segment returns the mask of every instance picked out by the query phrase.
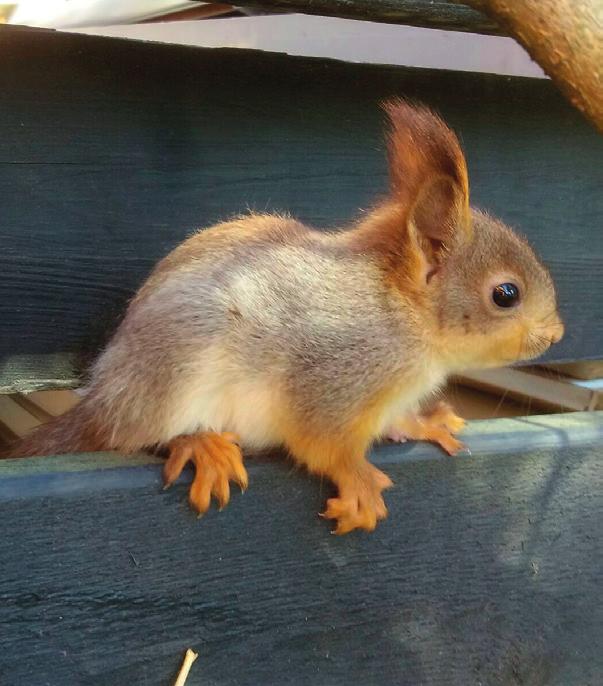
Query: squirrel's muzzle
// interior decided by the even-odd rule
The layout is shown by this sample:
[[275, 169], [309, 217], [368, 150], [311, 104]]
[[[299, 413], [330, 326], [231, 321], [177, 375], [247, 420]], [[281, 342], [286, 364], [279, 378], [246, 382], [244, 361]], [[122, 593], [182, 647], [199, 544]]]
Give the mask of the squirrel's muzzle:
[[554, 322], [548, 325], [542, 332], [544, 336], [550, 340], [551, 345], [559, 342], [563, 337], [565, 330], [564, 325], [562, 321], [558, 315]]

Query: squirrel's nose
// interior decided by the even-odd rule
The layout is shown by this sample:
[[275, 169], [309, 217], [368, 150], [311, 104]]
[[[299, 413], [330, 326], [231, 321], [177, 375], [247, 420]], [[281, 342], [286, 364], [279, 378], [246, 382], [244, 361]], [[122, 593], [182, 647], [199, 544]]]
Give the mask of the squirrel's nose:
[[548, 328], [547, 333], [549, 336], [552, 345], [558, 342], [563, 338], [564, 332], [564, 324], [559, 317], [556, 322]]

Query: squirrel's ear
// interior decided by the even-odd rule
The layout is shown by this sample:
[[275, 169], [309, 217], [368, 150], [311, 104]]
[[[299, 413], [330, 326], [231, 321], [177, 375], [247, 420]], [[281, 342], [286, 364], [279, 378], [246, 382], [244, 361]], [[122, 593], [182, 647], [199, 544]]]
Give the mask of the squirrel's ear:
[[453, 241], [470, 235], [471, 227], [469, 208], [469, 194], [466, 162], [457, 138], [438, 116], [426, 107], [413, 105], [404, 100], [396, 99], [384, 103], [383, 107], [390, 120], [388, 147], [391, 184], [391, 191], [395, 202], [405, 209], [406, 221], [424, 250], [429, 263], [436, 264], [440, 261], [446, 249]]

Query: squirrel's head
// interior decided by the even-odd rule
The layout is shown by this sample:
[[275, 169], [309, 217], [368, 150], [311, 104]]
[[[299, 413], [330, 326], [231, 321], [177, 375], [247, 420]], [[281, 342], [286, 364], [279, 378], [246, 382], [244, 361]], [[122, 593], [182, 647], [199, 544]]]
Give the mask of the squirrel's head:
[[384, 106], [391, 123], [389, 146], [391, 197], [384, 206], [378, 242], [393, 280], [407, 303], [417, 302], [417, 317], [421, 317], [423, 309], [433, 331], [434, 344], [449, 365], [455, 369], [498, 366], [539, 356], [563, 336], [563, 325], [558, 313], [554, 286], [550, 275], [526, 241], [501, 222], [470, 207], [466, 162], [457, 138], [441, 119], [428, 109], [395, 99]]
[[453, 245], [431, 279], [431, 293], [443, 342], [442, 351], [455, 368], [500, 366], [539, 356], [562, 338], [564, 327], [558, 314], [554, 284], [548, 271], [538, 259], [526, 241], [501, 222], [477, 210], [470, 210], [471, 233]]

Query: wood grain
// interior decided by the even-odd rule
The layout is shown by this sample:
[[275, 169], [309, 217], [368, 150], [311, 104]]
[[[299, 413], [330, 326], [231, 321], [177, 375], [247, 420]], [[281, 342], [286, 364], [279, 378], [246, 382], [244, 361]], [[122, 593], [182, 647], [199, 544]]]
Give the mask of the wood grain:
[[487, 34], [504, 34], [504, 30], [493, 20], [486, 15], [469, 7], [441, 0], [311, 0], [243, 0], [237, 4], [242, 7], [251, 7], [278, 11], [338, 17], [352, 19], [409, 25], [427, 28], [431, 28]]
[[[222, 513], [212, 511], [200, 521], [187, 508], [185, 483], [160, 493], [160, 464], [113, 456], [89, 456], [92, 465], [85, 470], [85, 456], [0, 462], [0, 514], [3, 524], [3, 554], [0, 569], [0, 619], [3, 629], [0, 682], [10, 684], [111, 686], [130, 683], [158, 685], [171, 683], [187, 646], [201, 655], [189, 680], [191, 685], [323, 684], [350, 685], [541, 684], [595, 686], [603, 678], [603, 611], [598, 599], [603, 552], [600, 540], [603, 504], [599, 448], [603, 427], [601, 414], [475, 423], [468, 438], [474, 457], [446, 459], [428, 446], [387, 447], [377, 450], [374, 459], [397, 483], [387, 496], [391, 516], [373, 535], [329, 536], [327, 524], [316, 516], [330, 489], [278, 460], [251, 460], [249, 492], [236, 496]], [[512, 443], [512, 428], [519, 429], [522, 455]]]
[[46, 354], [0, 354], [0, 395], [18, 392], [26, 393], [46, 389], [72, 389], [81, 384], [81, 375], [77, 372], [83, 370], [77, 355], [66, 353], [58, 353]]
[[[0, 370], [0, 387], [7, 391], [67, 386], [113, 330], [127, 301], [156, 261], [192, 231], [251, 207], [257, 210], [286, 210], [319, 228], [346, 223], [385, 191], [387, 182], [379, 101], [395, 94], [417, 98], [437, 108], [459, 132], [468, 156], [473, 200], [525, 232], [554, 272], [567, 331], [564, 341], [550, 351], [549, 361], [603, 357], [603, 303], [600, 276], [603, 270], [603, 141], [546, 81], [489, 75], [361, 65], [233, 50], [204, 50], [41, 31], [0, 29], [0, 86], [5, 97], [0, 114], [0, 203], [4, 215], [0, 227]], [[19, 361], [25, 361], [30, 387], [19, 387]]]
[[534, 406], [560, 408], [567, 410], [582, 411], [596, 409], [601, 401], [600, 395], [598, 391], [578, 386], [567, 379], [555, 378], [552, 373], [540, 370], [529, 370], [509, 368], [468, 371], [459, 377], [459, 381], [465, 385], [474, 388], [488, 390], [498, 394], [502, 397], [509, 397], [533, 401]]
[[559, 364], [550, 364], [550, 368], [561, 373], [577, 379], [590, 380], [599, 378], [603, 378], [603, 360], [592, 360], [573, 363]]

